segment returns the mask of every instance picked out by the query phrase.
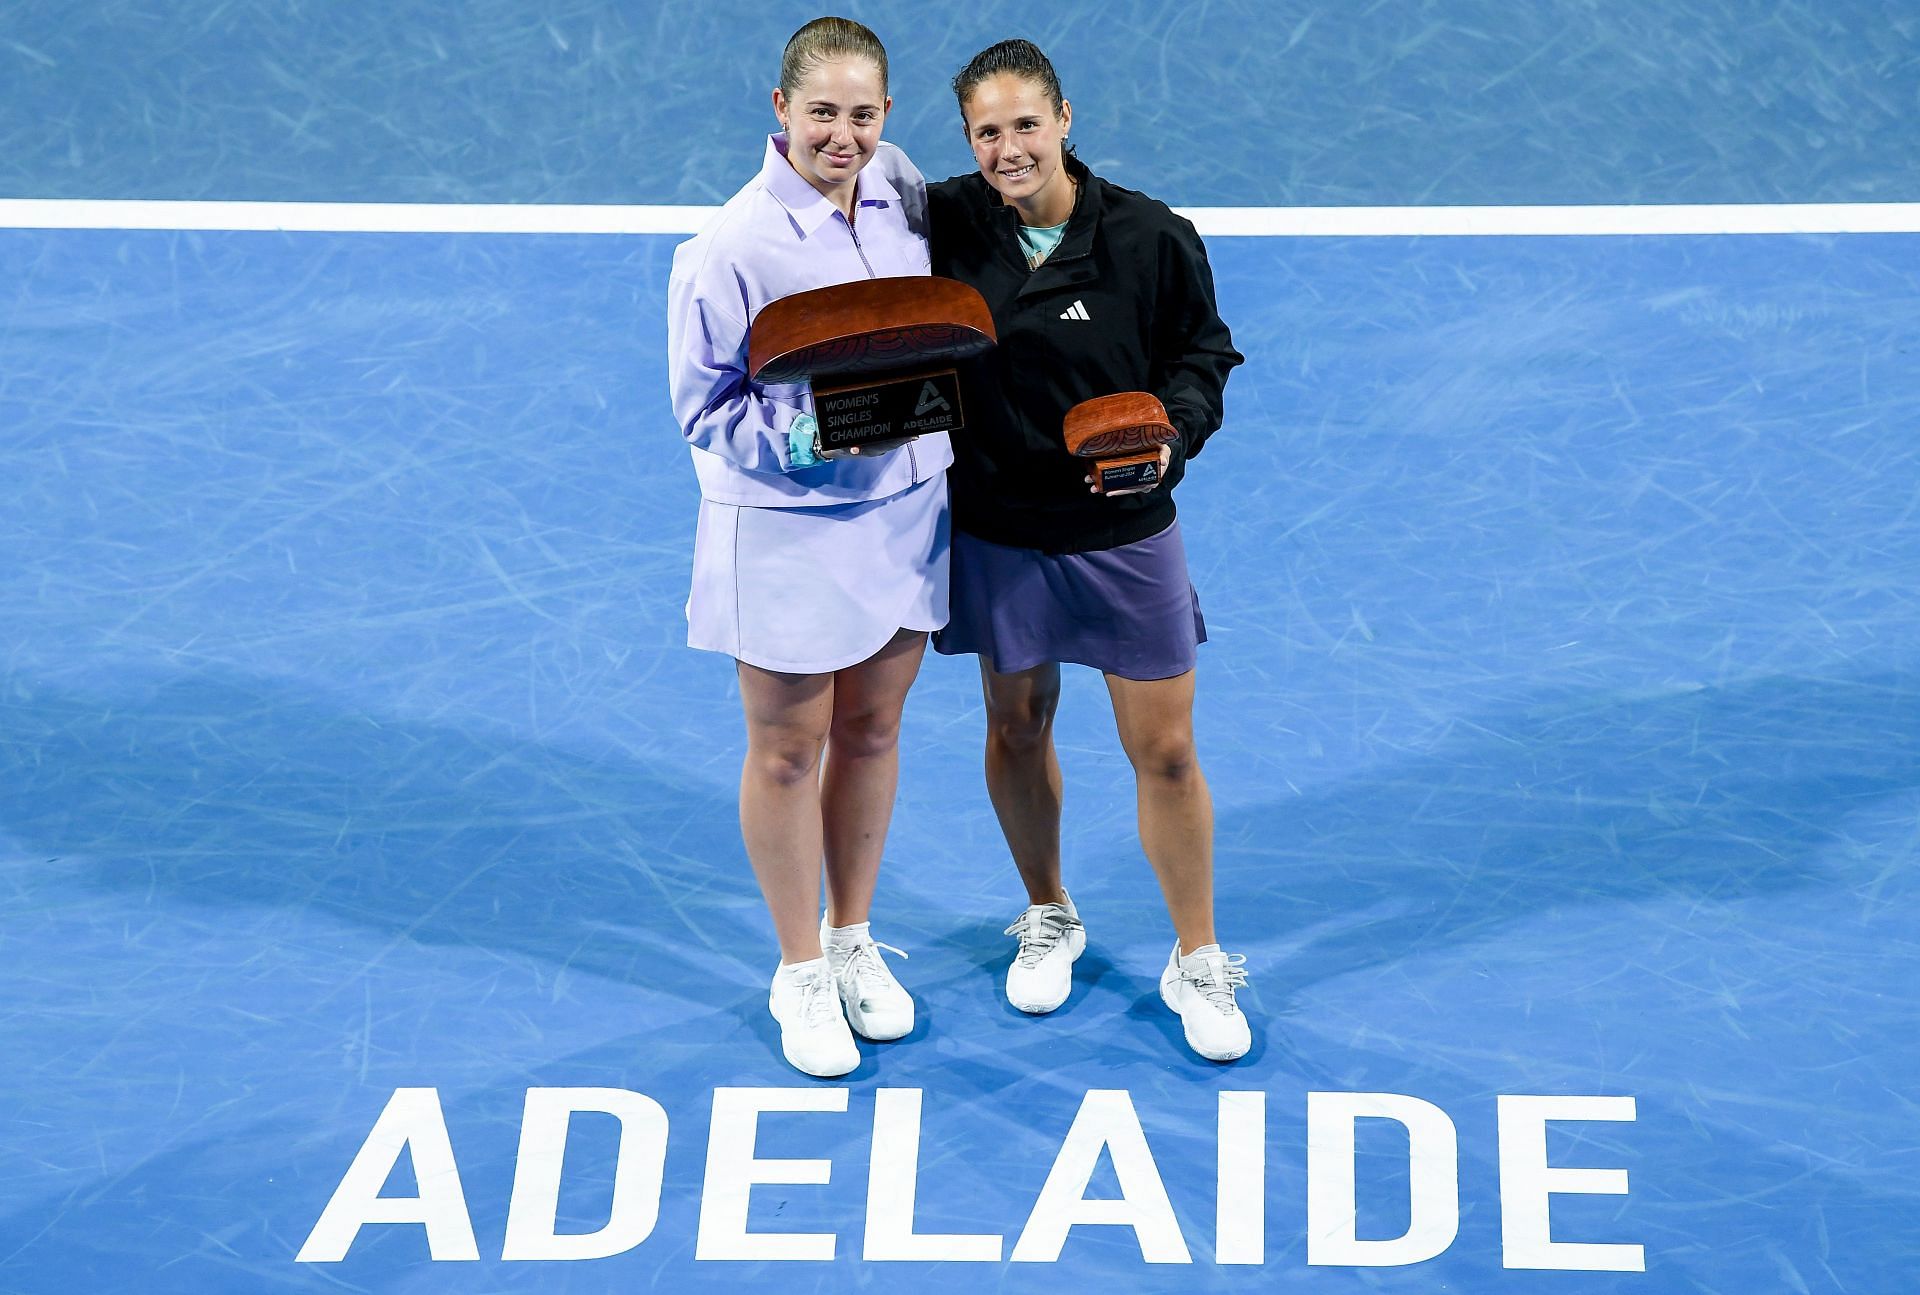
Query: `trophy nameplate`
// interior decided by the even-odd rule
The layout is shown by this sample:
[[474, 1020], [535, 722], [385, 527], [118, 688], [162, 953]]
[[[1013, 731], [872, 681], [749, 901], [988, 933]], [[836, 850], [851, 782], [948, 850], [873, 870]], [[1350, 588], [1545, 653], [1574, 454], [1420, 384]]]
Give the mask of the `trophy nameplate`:
[[762, 384], [806, 382], [812, 386], [821, 458], [886, 451], [922, 434], [958, 431], [965, 425], [955, 362], [986, 352], [996, 339], [989, 310], [976, 290], [952, 280], [917, 276], [861, 280], [796, 294], [768, 304], [754, 320], [749, 341], [749, 376]]
[[1069, 453], [1091, 460], [1089, 474], [1095, 494], [1114, 495], [1137, 493], [1154, 488], [1161, 482], [1162, 460], [1160, 448], [1180, 438], [1158, 398], [1144, 392], [1127, 392], [1088, 400], [1071, 407], [1064, 418], [1063, 433]]

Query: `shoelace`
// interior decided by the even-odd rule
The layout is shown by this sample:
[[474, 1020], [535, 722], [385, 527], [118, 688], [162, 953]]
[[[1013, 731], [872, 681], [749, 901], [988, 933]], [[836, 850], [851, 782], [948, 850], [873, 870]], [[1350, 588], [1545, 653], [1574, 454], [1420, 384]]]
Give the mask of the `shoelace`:
[[1208, 957], [1197, 969], [1182, 963], [1179, 972], [1180, 978], [1192, 984], [1199, 993], [1222, 1014], [1229, 1014], [1236, 1009], [1234, 990], [1246, 985], [1248, 977], [1244, 968], [1245, 956], [1238, 954], [1220, 954], [1217, 960]]
[[1035, 906], [1024, 911], [1002, 934], [1019, 936], [1019, 948], [1015, 959], [1021, 966], [1033, 967], [1052, 951], [1068, 930], [1080, 923], [1058, 906]]
[[846, 954], [844, 965], [853, 975], [856, 986], [864, 996], [870, 989], [884, 989], [889, 977], [879, 955], [881, 949], [906, 959], [910, 957], [904, 950], [878, 941], [868, 940], [851, 947]]
[[840, 1014], [840, 1004], [832, 975], [820, 971], [794, 982], [800, 997], [800, 1015], [802, 1022], [808, 1026], [824, 1025]]

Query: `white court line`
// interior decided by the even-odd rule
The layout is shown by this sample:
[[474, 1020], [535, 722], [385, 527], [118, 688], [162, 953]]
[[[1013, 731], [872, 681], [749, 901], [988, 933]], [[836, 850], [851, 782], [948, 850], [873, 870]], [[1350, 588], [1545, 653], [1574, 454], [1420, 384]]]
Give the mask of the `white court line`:
[[[1179, 207], [1203, 235], [1285, 237], [1674, 235], [1920, 233], [1920, 203], [1866, 203], [1862, 204], [1748, 204], [1636, 206]], [[548, 234], [688, 234], [700, 229], [717, 208], [700, 206], [346, 203], [29, 199], [0, 199], [0, 228], [251, 231]]]
[[1516, 236], [1920, 233], [1920, 203], [1872, 204], [1760, 204], [1609, 206], [1316, 207], [1217, 207], [1180, 209], [1205, 236], [1292, 236]]
[[286, 202], [27, 199], [0, 199], [0, 228], [206, 230], [386, 233], [621, 234], [676, 234], [697, 232], [718, 208], [701, 206], [343, 203]]

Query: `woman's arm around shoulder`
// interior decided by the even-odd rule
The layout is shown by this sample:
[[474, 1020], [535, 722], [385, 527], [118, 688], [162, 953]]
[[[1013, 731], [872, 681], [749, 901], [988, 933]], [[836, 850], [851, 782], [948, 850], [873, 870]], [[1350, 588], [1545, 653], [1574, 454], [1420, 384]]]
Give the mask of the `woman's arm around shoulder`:
[[878, 147], [874, 162], [900, 196], [904, 218], [910, 231], [924, 242], [929, 238], [929, 188], [922, 173], [903, 150], [892, 144], [882, 141]]
[[968, 191], [969, 180], [978, 181], [978, 173], [969, 173], [930, 183], [927, 187], [927, 194], [934, 273], [966, 280], [970, 279], [961, 267], [964, 259], [961, 251], [980, 235], [973, 227], [975, 201]]

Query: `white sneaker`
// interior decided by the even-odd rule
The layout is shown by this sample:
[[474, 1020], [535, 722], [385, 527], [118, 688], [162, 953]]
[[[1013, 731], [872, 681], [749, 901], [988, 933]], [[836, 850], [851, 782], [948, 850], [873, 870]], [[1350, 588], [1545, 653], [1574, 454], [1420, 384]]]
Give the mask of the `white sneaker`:
[[782, 1050], [786, 1060], [798, 1070], [819, 1078], [837, 1077], [854, 1070], [859, 1062], [859, 1054], [845, 1019], [828, 960], [824, 957], [796, 964], [781, 964], [773, 978], [769, 1001], [770, 1011], [780, 1026]]
[[1007, 974], [1005, 993], [1009, 1002], [1024, 1013], [1043, 1014], [1058, 1008], [1070, 994], [1072, 965], [1084, 950], [1086, 939], [1084, 927], [1069, 897], [1062, 902], [1029, 906], [1003, 933], [1019, 937], [1019, 948]]
[[1159, 984], [1163, 1001], [1181, 1017], [1187, 1043], [1197, 1054], [1215, 1061], [1231, 1061], [1244, 1055], [1251, 1046], [1250, 1026], [1235, 1000], [1235, 990], [1247, 982], [1243, 955], [1223, 953], [1217, 944], [1204, 946], [1190, 954], [1181, 956], [1177, 940]]
[[880, 956], [881, 949], [907, 958], [905, 951], [872, 940], [867, 922], [841, 928], [828, 927], [823, 917], [821, 939], [847, 1020], [854, 1031], [872, 1041], [892, 1041], [911, 1033], [914, 1022], [914, 1003], [909, 993], [899, 984]]

